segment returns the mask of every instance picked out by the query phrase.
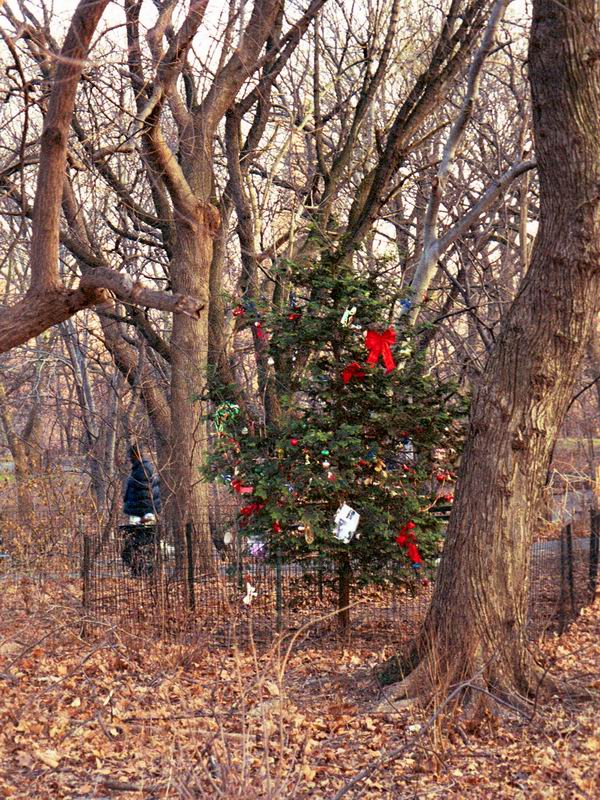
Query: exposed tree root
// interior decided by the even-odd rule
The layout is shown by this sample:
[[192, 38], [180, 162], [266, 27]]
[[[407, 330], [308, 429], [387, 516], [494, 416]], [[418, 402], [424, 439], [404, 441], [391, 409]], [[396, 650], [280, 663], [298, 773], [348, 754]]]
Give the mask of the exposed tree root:
[[[404, 659], [398, 657], [387, 662], [378, 677], [384, 686], [381, 699], [374, 705], [373, 712], [388, 713], [418, 703], [425, 706], [451, 705], [453, 712], [460, 708], [460, 719], [472, 724], [491, 716], [505, 716], [508, 712], [529, 718], [534, 715], [538, 702], [557, 696], [563, 699], [589, 699], [592, 693], [585, 686], [568, 683], [554, 676], [536, 660], [532, 652], [528, 650], [517, 659], [504, 663], [496, 656], [485, 661], [479, 657], [469, 670], [457, 656], [443, 668], [430, 649], [427, 655], [417, 662], [413, 653]], [[403, 668], [416, 661], [415, 666], [408, 669], [401, 679], [387, 685], [385, 678], [391, 674], [403, 674]], [[447, 704], [451, 696], [453, 703]]]

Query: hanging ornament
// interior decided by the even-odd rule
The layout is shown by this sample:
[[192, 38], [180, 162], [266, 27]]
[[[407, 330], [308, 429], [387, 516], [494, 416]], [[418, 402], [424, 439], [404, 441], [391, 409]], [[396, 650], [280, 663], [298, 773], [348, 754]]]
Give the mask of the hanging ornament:
[[234, 539], [234, 535], [232, 531], [231, 530], [227, 530], [224, 535], [224, 537], [223, 541], [225, 546], [227, 546], [231, 545]]
[[293, 321], [297, 320], [301, 318], [302, 314], [297, 312], [290, 312], [288, 315], [288, 320]]
[[390, 372], [394, 369], [395, 365], [391, 350], [391, 345], [396, 341], [396, 335], [393, 328], [389, 327], [383, 334], [373, 330], [368, 331], [365, 338], [365, 344], [369, 352], [367, 363], [372, 364], [376, 364], [381, 356], [387, 372]]
[[267, 338], [262, 326], [261, 322], [257, 320], [254, 324], [256, 331], [257, 338], [260, 340], [264, 340]]
[[292, 446], [296, 446], [299, 444], [299, 440], [297, 438], [293, 437], [291, 438], [290, 439], [290, 443]]
[[269, 356], [267, 360], [267, 364], [270, 366], [274, 366], [275, 362], [274, 358], [271, 356]]
[[257, 591], [255, 587], [250, 583], [246, 581], [246, 594], [242, 600], [242, 601], [246, 606], [250, 606], [257, 595]]
[[400, 301], [400, 306], [402, 310], [402, 312], [406, 313], [407, 312], [411, 309], [412, 305], [412, 301], [410, 299], [406, 298]]
[[357, 312], [357, 306], [353, 306], [351, 307], [347, 307], [343, 313], [342, 317], [340, 322], [343, 327], [348, 327], [351, 323], [354, 317]]
[[327, 475], [327, 479], [330, 481], [334, 481], [336, 479], [334, 473], [330, 471], [328, 471]]
[[328, 469], [330, 466], [330, 462], [326, 460], [325, 459], [322, 463], [323, 468]]
[[274, 521], [272, 524], [272, 529], [274, 533], [281, 533], [283, 529], [279, 521]]
[[326, 456], [330, 454], [330, 451], [327, 449], [322, 449], [320, 454]]
[[250, 543], [249, 551], [252, 556], [256, 558], [264, 558], [266, 555], [266, 548], [264, 542], [260, 540], [256, 540]]
[[351, 507], [345, 503], [338, 509], [334, 518], [334, 527], [333, 532], [335, 537], [340, 541], [347, 544], [351, 541], [355, 534], [360, 520], [360, 515]]
[[314, 542], [314, 533], [309, 523], [302, 523], [298, 525], [297, 529], [299, 533], [303, 534], [306, 543], [310, 545]]
[[245, 313], [245, 309], [242, 305], [238, 304], [233, 310], [233, 315], [236, 317], [243, 316]]
[[242, 435], [246, 435], [250, 432], [249, 431], [248, 427], [244, 426], [241, 430], [240, 432]]
[[364, 380], [366, 374], [364, 370], [358, 362], [353, 362], [344, 368], [342, 375], [343, 381], [346, 386], [353, 379], [360, 381]]

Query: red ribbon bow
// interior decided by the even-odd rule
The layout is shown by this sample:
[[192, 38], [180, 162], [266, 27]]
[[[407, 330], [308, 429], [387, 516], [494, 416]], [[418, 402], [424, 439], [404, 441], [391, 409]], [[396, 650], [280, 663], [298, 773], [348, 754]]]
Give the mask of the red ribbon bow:
[[253, 493], [253, 487], [246, 486], [242, 485], [241, 481], [238, 479], [233, 479], [231, 482], [232, 487], [237, 494], [244, 495], [249, 495]]
[[406, 549], [407, 555], [413, 564], [419, 564], [423, 562], [423, 560], [417, 548], [415, 536], [412, 530], [416, 527], [414, 522], [410, 521], [403, 526], [395, 540], [398, 544]]
[[365, 340], [366, 347], [370, 351], [367, 359], [367, 363], [372, 364], [376, 364], [381, 356], [387, 372], [393, 371], [395, 364], [390, 347], [396, 340], [396, 334], [393, 328], [391, 327], [382, 333], [371, 330], [367, 332]]
[[352, 379], [363, 380], [366, 376], [364, 369], [357, 362], [353, 362], [344, 369], [342, 374], [344, 385], [348, 384]]
[[265, 503], [253, 502], [244, 507], [240, 509], [240, 515], [248, 517], [257, 512], [261, 510], [265, 507]]

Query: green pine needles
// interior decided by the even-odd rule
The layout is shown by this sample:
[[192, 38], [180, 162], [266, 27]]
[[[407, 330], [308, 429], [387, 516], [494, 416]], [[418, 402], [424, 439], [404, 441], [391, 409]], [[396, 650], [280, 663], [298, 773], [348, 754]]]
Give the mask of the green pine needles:
[[[253, 309], [248, 315], [249, 325], [259, 320], [268, 340], [270, 376], [282, 406], [279, 418], [265, 425], [254, 424], [239, 414], [216, 414], [221, 430], [208, 470], [242, 498], [240, 526], [249, 543], [263, 542], [265, 556], [306, 557], [311, 553], [350, 567], [353, 584], [412, 583], [425, 577], [438, 557], [441, 529], [435, 508], [450, 501], [452, 473], [459, 451], [466, 405], [452, 384], [437, 380], [429, 373], [425, 352], [419, 351], [417, 339], [402, 313], [409, 305], [389, 282], [344, 271], [334, 273], [324, 265], [303, 269], [287, 264], [292, 287], [287, 305], [262, 316]], [[345, 503], [361, 515], [358, 528], [348, 543], [334, 535], [335, 512]], [[394, 369], [386, 369], [391, 355], [395, 363]], [[369, 365], [369, 352], [378, 361]]]

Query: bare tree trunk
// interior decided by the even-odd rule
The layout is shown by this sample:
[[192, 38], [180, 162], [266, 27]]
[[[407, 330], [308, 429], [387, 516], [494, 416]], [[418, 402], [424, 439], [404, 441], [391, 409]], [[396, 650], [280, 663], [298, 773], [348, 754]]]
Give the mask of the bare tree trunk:
[[12, 410], [6, 396], [4, 385], [0, 381], [0, 423], [3, 428], [9, 450], [13, 459], [16, 489], [17, 493], [17, 512], [19, 520], [22, 525], [29, 525], [33, 519], [34, 505], [32, 491], [29, 481], [30, 477], [30, 468], [26, 445], [16, 430]]
[[528, 651], [525, 632], [532, 528], [555, 439], [566, 412], [598, 310], [600, 289], [600, 136], [597, 119], [600, 104], [600, 61], [591, 55], [600, 51], [599, 10], [593, 0], [573, 0], [559, 5], [552, 0], [534, 0], [529, 58], [534, 130], [540, 177], [541, 222], [528, 273], [509, 312], [474, 398], [455, 505], [432, 603], [414, 654], [421, 661], [400, 689], [409, 693], [433, 678], [446, 688], [478, 674], [496, 691], [526, 696], [536, 689], [541, 672]]
[[[185, 554], [185, 530], [188, 523], [193, 523], [201, 570], [210, 571], [214, 565], [212, 540], [210, 534], [208, 485], [201, 476], [207, 452], [206, 404], [207, 394], [208, 332], [208, 315], [198, 319], [174, 317], [171, 341], [171, 402], [170, 479], [166, 510], [173, 529], [178, 566], [182, 567]], [[182, 223], [171, 268], [173, 287], [192, 287], [203, 297], [207, 296], [208, 290], [207, 280], [212, 259], [213, 239], [218, 214], [212, 207], [199, 204], [196, 218]]]

